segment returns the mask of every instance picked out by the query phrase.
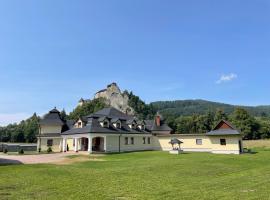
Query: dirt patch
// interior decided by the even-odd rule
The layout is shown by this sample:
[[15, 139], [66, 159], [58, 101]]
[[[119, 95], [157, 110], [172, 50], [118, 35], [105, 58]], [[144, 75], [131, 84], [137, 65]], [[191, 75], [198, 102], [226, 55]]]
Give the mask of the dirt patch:
[[58, 161], [52, 162], [53, 164], [62, 165], [66, 165], [82, 162], [93, 161], [97, 162], [104, 161], [106, 160], [100, 158], [100, 156], [96, 157], [89, 156], [83, 155], [78, 155], [74, 156], [66, 157], [63, 159]]

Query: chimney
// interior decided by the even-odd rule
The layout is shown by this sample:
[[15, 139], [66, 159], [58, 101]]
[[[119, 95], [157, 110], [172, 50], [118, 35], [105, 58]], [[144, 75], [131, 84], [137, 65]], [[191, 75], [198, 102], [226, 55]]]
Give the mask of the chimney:
[[155, 121], [157, 126], [161, 126], [160, 125], [161, 120], [159, 115], [157, 115]]

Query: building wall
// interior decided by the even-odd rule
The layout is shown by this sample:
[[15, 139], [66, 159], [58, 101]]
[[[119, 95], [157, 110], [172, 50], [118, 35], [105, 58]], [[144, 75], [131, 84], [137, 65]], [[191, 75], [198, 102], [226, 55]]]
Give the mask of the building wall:
[[61, 150], [61, 146], [62, 138], [40, 138], [40, 145], [41, 151], [47, 151], [48, 147], [47, 144], [47, 140], [52, 139], [53, 141], [53, 146], [51, 146], [51, 147], [54, 153], [55, 152], [60, 152]]
[[61, 133], [62, 129], [62, 126], [56, 125], [58, 126], [54, 125], [56, 126], [51, 125], [49, 126], [41, 125], [40, 130], [41, 134], [56, 133]]
[[[215, 136], [195, 135], [173, 135], [169, 136], [158, 136], [154, 138], [155, 142], [155, 149], [158, 150], [168, 151], [172, 149], [172, 147], [169, 143], [172, 138], [176, 138], [183, 142], [183, 144], [181, 144], [181, 149], [184, 151], [193, 151], [202, 152], [223, 153], [228, 153], [239, 154], [240, 149], [239, 148], [239, 140], [241, 140], [241, 137], [237, 136]], [[220, 145], [220, 139], [226, 139], [226, 145]], [[201, 145], [197, 145], [196, 143], [196, 139], [202, 139], [202, 143]]]
[[74, 149], [73, 143], [73, 139], [71, 138], [69, 139], [67, 139], [67, 144], [69, 148], [69, 151], [73, 151]]
[[[154, 141], [152, 135], [146, 135], [128, 134], [122, 134], [120, 138], [120, 150], [121, 152], [136, 151], [149, 150], [153, 150]], [[106, 138], [106, 152], [119, 152], [119, 135], [107, 135]], [[125, 138], [127, 137], [129, 141], [129, 144], [125, 144]], [[132, 136], [134, 139], [134, 144], [131, 144], [131, 140]], [[148, 144], [148, 137], [150, 137], [150, 144]], [[143, 144], [143, 139], [145, 136], [145, 144]]]
[[106, 138], [106, 151], [109, 152], [119, 152], [119, 135], [107, 135]]
[[[100, 137], [104, 137], [104, 148], [106, 152], [119, 152], [119, 138], [120, 140], [120, 151], [123, 152], [133, 151], [154, 150], [159, 150], [168, 151], [172, 149], [172, 147], [169, 143], [172, 138], [176, 138], [182, 141], [181, 148], [183, 151], [206, 152], [218, 153], [227, 154], [239, 154], [239, 139], [241, 142], [241, 136], [218, 136], [194, 135], [170, 135], [166, 136], [162, 135], [157, 136], [153, 136], [150, 134], [145, 135], [131, 134], [124, 134], [120, 136], [120, 134], [91, 134], [91, 138]], [[73, 143], [73, 137], [90, 137], [90, 134], [79, 134], [81, 135], [67, 136], [67, 142], [70, 151], [74, 150]], [[57, 152], [61, 150], [60, 145], [62, 143], [60, 138], [53, 138], [53, 151]], [[41, 145], [42, 151], [46, 151], [48, 147], [47, 146], [47, 138], [41, 138], [42, 140]], [[220, 139], [226, 139], [226, 145], [220, 145]], [[202, 144], [200, 145], [196, 144], [196, 139], [202, 139]], [[81, 150], [81, 138], [78, 141], [78, 149]], [[125, 145], [125, 139], [127, 136], [129, 143]], [[131, 140], [132, 136], [134, 139], [134, 144], [131, 144]], [[145, 144], [143, 144], [143, 139], [145, 136]], [[148, 136], [150, 139], [150, 144], [148, 144]]]
[[[222, 153], [220, 154], [229, 153], [234, 153], [239, 154], [240, 149], [239, 148], [239, 141], [243, 142], [242, 141], [241, 137], [237, 136], [213, 136], [209, 137], [209, 139], [211, 141], [212, 149], [212, 153]], [[226, 139], [226, 145], [220, 145], [220, 139]]]

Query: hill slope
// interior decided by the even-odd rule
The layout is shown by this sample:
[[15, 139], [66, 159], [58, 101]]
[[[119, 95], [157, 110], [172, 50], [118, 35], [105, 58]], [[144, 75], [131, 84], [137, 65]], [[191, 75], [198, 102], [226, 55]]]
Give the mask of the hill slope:
[[200, 100], [187, 100], [165, 101], [159, 101], [150, 103], [154, 106], [154, 108], [165, 114], [172, 114], [176, 116], [185, 115], [183, 116], [188, 116], [194, 114], [194, 113], [199, 114], [205, 114], [209, 111], [216, 111], [216, 109], [221, 109], [227, 114], [231, 114], [234, 110], [235, 108], [240, 107], [245, 109], [253, 116], [270, 116], [270, 106], [240, 106], [221, 103], [208, 101], [198, 99]]

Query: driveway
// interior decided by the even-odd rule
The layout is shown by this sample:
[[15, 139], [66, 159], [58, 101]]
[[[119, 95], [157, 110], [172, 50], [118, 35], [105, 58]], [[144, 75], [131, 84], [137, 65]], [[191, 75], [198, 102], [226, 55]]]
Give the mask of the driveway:
[[78, 155], [78, 153], [74, 153], [73, 152], [69, 153], [59, 153], [47, 154], [29, 155], [12, 155], [0, 154], [0, 165], [3, 164], [29, 164], [48, 163], [56, 163], [61, 162], [65, 160], [67, 156], [74, 155]]

